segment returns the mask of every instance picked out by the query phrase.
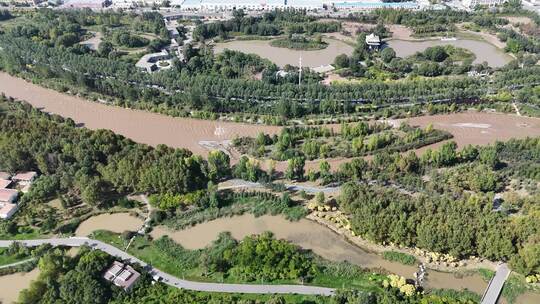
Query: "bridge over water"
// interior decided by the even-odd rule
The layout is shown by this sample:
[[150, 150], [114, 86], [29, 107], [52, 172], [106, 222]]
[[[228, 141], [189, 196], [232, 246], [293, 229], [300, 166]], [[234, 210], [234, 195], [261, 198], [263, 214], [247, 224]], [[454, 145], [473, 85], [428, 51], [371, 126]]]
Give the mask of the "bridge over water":
[[491, 279], [487, 288], [481, 300], [481, 304], [496, 304], [501, 292], [505, 282], [509, 275], [511, 271], [506, 263], [501, 263], [497, 268], [495, 276]]

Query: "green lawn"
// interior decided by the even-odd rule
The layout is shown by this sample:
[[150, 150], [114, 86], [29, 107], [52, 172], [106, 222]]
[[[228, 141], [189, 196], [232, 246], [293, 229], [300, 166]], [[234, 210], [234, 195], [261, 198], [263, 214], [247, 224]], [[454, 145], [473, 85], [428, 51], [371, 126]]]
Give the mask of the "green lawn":
[[0, 266], [6, 265], [14, 263], [25, 260], [29, 258], [29, 256], [23, 256], [9, 255], [7, 251], [7, 248], [0, 248]]
[[386, 251], [384, 252], [383, 253], [383, 258], [390, 261], [397, 262], [407, 265], [414, 265], [418, 263], [417, 259], [413, 256], [409, 254], [404, 253], [395, 251]]

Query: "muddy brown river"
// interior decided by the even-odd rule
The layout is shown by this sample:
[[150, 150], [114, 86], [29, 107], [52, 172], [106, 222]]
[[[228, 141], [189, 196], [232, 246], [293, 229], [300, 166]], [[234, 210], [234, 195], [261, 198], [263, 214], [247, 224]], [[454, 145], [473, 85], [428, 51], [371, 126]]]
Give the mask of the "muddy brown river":
[[[164, 144], [174, 147], [188, 148], [195, 153], [206, 155], [209, 151], [201, 145], [200, 141], [209, 140], [219, 141], [231, 139], [235, 136], [254, 136], [259, 132], [274, 133], [279, 131], [278, 127], [217, 122], [183, 118], [175, 118], [153, 113], [104, 105], [43, 88], [0, 72], [0, 91], [10, 96], [27, 101], [37, 108], [69, 118], [91, 129], [108, 129], [139, 142], [151, 145]], [[282, 218], [267, 216], [258, 218], [248, 215], [238, 217], [221, 219], [198, 225], [183, 231], [171, 232], [158, 228], [152, 233], [156, 236], [167, 234], [188, 248], [199, 248], [208, 244], [217, 237], [219, 232], [228, 230], [237, 238], [267, 230], [273, 231], [277, 238], [287, 239], [328, 259], [337, 261], [346, 260], [364, 267], [382, 267], [391, 272], [410, 277], [416, 268], [386, 261], [375, 254], [369, 253], [348, 243], [344, 239], [325, 228], [307, 220], [291, 223]], [[432, 122], [435, 127], [448, 130], [454, 134], [454, 140], [461, 146], [468, 144], [486, 144], [515, 137], [540, 136], [540, 119], [510, 115], [468, 112], [458, 114], [427, 116], [409, 119], [412, 124], [424, 126]], [[457, 278], [452, 274], [430, 271], [428, 287], [435, 288], [465, 288], [481, 294], [487, 285], [478, 275]], [[94, 218], [82, 223], [77, 233], [83, 235], [97, 229], [106, 229], [120, 232], [137, 228], [139, 223], [127, 218], [125, 213]], [[216, 133], [218, 126], [221, 131]]]
[[75, 234], [78, 236], [89, 236], [93, 232], [97, 230], [104, 229], [117, 233], [121, 233], [127, 230], [132, 231], [137, 231], [142, 227], [143, 221], [140, 219], [130, 215], [129, 213], [116, 213], [112, 214], [103, 214], [92, 217], [84, 221], [80, 224], [76, 230]]
[[[189, 149], [196, 154], [207, 155], [211, 148], [201, 143], [205, 141], [221, 142], [233, 139], [236, 136], [255, 136], [260, 132], [272, 134], [279, 132], [280, 127], [182, 118], [177, 118], [149, 112], [106, 105], [50, 90], [9, 75], [0, 71], [0, 91], [6, 95], [28, 102], [41, 110], [73, 119], [77, 123], [91, 129], [107, 129], [127, 137], [137, 142], [152, 145], [164, 144], [172, 147]], [[434, 127], [447, 130], [454, 135], [453, 139], [461, 147], [467, 144], [478, 144], [482, 145], [493, 143], [497, 140], [506, 140], [512, 138], [521, 138], [529, 136], [540, 136], [540, 119], [513, 115], [470, 111], [464, 113], [418, 117], [407, 119], [413, 125], [427, 126], [431, 122]], [[431, 148], [439, 146], [434, 144]]]
[[20, 272], [8, 275], [0, 276], [0, 302], [5, 304], [14, 303], [17, 301], [19, 293], [23, 290], [29, 287], [31, 282], [37, 279], [39, 274], [39, 269], [36, 267], [35, 269], [27, 273], [23, 272]]
[[279, 127], [246, 124], [184, 118], [177, 118], [139, 110], [135, 110], [101, 104], [41, 87], [19, 78], [13, 77], [0, 71], [0, 91], [8, 96], [27, 101], [35, 107], [47, 112], [53, 113], [72, 119], [77, 123], [91, 129], [108, 129], [138, 142], [154, 146], [162, 144], [178, 148], [186, 148], [197, 154], [207, 155], [209, 151], [200, 141], [215, 141], [219, 142], [232, 139], [236, 136], [256, 136], [259, 131], [272, 134], [278, 131]]

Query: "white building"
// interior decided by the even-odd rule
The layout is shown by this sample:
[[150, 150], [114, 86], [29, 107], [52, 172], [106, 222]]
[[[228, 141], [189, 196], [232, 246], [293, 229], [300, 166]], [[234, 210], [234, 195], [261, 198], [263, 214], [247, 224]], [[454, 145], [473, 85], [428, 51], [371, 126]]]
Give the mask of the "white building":
[[104, 279], [111, 282], [115, 285], [122, 288], [126, 291], [129, 291], [134, 285], [136, 283], [140, 276], [139, 272], [135, 271], [130, 265], [125, 265], [117, 261], [114, 261], [110, 268], [107, 270], [103, 276]]
[[17, 204], [7, 203], [0, 203], [0, 218], [3, 219], [8, 219], [18, 210], [18, 206]]
[[372, 33], [367, 36], [366, 35], [365, 41], [368, 45], [370, 49], [375, 48], [373, 49], [378, 49], [381, 45], [381, 38], [373, 33]]
[[14, 189], [0, 189], [0, 203], [14, 203], [18, 197], [18, 191]]
[[462, 0], [462, 4], [466, 7], [469, 8], [473, 8], [477, 6], [494, 6], [499, 5], [507, 1], [508, 0]]
[[260, 11], [291, 8], [298, 9], [317, 10], [323, 8], [323, 0], [184, 0], [180, 7], [184, 10], [195, 10], [216, 12], [217, 11], [228, 11], [236, 9], [242, 9], [248, 11]]
[[201, 10], [206, 11], [227, 11], [237, 9], [241, 9], [249, 11], [281, 9], [285, 7], [285, 0], [237, 0], [233, 1], [227, 0], [201, 0]]
[[319, 0], [285, 0], [285, 6], [288, 8], [300, 9], [311, 10], [319, 10], [323, 9], [323, 1]]
[[163, 49], [161, 52], [148, 54], [142, 56], [136, 64], [136, 68], [137, 67], [145, 71], [150, 73], [159, 70], [164, 69], [168, 69], [172, 67], [172, 63], [171, 56], [167, 50]]

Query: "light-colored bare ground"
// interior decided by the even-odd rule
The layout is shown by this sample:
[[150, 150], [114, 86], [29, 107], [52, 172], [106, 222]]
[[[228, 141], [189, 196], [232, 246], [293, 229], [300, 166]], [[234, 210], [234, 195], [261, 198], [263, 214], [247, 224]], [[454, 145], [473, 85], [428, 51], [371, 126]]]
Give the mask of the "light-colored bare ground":
[[408, 27], [401, 25], [394, 24], [389, 26], [389, 30], [392, 34], [392, 38], [394, 39], [405, 40], [419, 40], [416, 38], [412, 37], [413, 31]]
[[517, 24], [517, 23], [524, 24], [529, 24], [533, 22], [529, 17], [521, 16], [507, 16], [501, 18], [507, 19], [510, 23]]
[[80, 224], [75, 233], [78, 236], [88, 236], [93, 232], [97, 230], [107, 230], [118, 233], [121, 233], [127, 230], [130, 231], [137, 231], [143, 225], [143, 221], [140, 219], [130, 215], [129, 213], [115, 213], [113, 214], [103, 214], [91, 217], [85, 221]]
[[528, 292], [521, 295], [516, 299], [515, 303], [524, 304], [536, 304], [540, 303], [540, 293], [539, 293]]
[[33, 280], [36, 280], [39, 274], [39, 270], [40, 269], [36, 268], [28, 273], [20, 272], [4, 276], [0, 276], [0, 303], [14, 303], [17, 301], [19, 293], [24, 289], [28, 288]]
[[[279, 131], [279, 127], [242, 124], [238, 123], [191, 119], [187, 118], [176, 118], [149, 112], [115, 107], [88, 101], [84, 99], [64, 94], [29, 83], [23, 80], [0, 72], [0, 92], [18, 99], [27, 101], [35, 107], [45, 111], [73, 119], [77, 123], [91, 129], [108, 129], [125, 136], [137, 142], [152, 145], [164, 144], [172, 147], [189, 149], [196, 154], [207, 155], [209, 151], [198, 143], [202, 141], [220, 141], [232, 139], [236, 136], [256, 136], [258, 132], [273, 134]], [[216, 128], [220, 128], [221, 132], [216, 132]]]
[[102, 41], [102, 36], [101, 32], [93, 32], [92, 30], [93, 37], [79, 43], [86, 46], [92, 50], [97, 50], [99, 46], [99, 45]]

